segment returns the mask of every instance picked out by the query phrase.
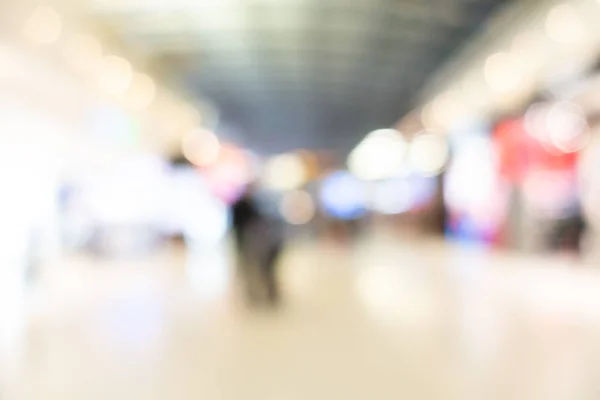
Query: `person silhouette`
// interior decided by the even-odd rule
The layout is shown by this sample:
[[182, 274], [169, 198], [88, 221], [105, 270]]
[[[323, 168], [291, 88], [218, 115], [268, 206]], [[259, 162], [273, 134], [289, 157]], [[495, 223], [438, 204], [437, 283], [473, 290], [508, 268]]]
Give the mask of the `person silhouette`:
[[255, 189], [251, 186], [238, 201], [232, 206], [232, 224], [235, 235], [237, 252], [238, 268], [248, 302], [252, 305], [266, 304], [275, 307], [280, 301], [280, 292], [277, 277], [277, 266], [283, 246], [283, 236], [278, 222], [261, 210], [256, 197]]

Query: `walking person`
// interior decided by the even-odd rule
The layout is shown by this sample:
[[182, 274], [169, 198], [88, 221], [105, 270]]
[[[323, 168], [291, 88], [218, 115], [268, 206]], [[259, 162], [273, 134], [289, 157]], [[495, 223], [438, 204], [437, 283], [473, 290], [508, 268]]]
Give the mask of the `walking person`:
[[252, 305], [264, 305], [275, 306], [279, 304], [280, 298], [280, 292], [277, 277], [277, 266], [283, 246], [283, 236], [278, 222], [262, 211], [255, 197], [254, 190], [249, 189], [233, 207], [233, 226], [236, 242], [238, 269], [248, 302]]

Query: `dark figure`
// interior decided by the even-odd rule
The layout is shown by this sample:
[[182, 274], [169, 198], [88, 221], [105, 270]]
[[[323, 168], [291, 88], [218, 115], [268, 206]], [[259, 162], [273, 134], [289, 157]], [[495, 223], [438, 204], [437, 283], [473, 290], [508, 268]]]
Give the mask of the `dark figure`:
[[236, 241], [238, 260], [238, 266], [241, 279], [245, 289], [248, 300], [251, 304], [265, 303], [271, 305], [277, 305], [279, 301], [279, 289], [277, 281], [277, 264], [282, 248], [282, 236], [277, 222], [263, 214], [250, 191], [233, 206], [233, 225]]
[[571, 253], [575, 255], [581, 255], [581, 241], [586, 229], [585, 221], [579, 212], [573, 215], [557, 221], [556, 225], [551, 235], [550, 241], [551, 249]]

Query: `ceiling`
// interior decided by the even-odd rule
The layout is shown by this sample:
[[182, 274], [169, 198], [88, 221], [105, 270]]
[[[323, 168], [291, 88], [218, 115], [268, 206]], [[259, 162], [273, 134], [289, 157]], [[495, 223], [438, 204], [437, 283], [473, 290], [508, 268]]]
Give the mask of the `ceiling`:
[[346, 153], [370, 130], [390, 126], [412, 108], [417, 94], [431, 74], [463, 43], [474, 33], [496, 8], [510, 0], [88, 0], [91, 14], [114, 32], [130, 47], [147, 55], [153, 64], [167, 71], [173, 85], [195, 96], [208, 97], [221, 109], [220, 134], [230, 137], [259, 152], [274, 153], [297, 148], [334, 149]]

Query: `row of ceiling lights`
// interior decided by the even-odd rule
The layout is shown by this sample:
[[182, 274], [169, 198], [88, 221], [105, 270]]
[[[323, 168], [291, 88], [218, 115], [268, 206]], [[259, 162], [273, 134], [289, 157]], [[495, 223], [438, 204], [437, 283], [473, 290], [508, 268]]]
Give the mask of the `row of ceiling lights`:
[[[548, 61], [553, 46], [547, 39], [551, 40], [561, 51], [580, 47], [586, 38], [586, 26], [573, 5], [565, 3], [556, 6], [548, 12], [544, 26], [545, 35], [533, 33], [521, 34], [514, 39], [509, 51], [496, 52], [486, 58], [480, 70], [481, 79], [487, 87], [482, 89], [471, 74], [461, 83], [437, 96], [433, 101], [423, 107], [421, 111], [421, 120], [425, 128], [431, 131], [445, 131], [462, 117], [462, 112], [477, 111], [486, 99], [486, 95], [491, 95], [492, 99], [500, 103], [514, 101], [526, 92], [534, 82], [535, 76]], [[401, 133], [393, 129], [385, 129], [372, 132], [353, 150], [348, 159], [348, 167], [353, 174], [362, 179], [371, 180], [391, 178], [411, 171], [430, 176], [438, 174], [443, 169], [448, 157], [448, 147], [444, 137], [431, 133], [418, 134], [409, 144], [403, 137]]]
[[[578, 11], [572, 4], [565, 3], [554, 6], [547, 14], [544, 25], [544, 33], [530, 32], [519, 35], [513, 40], [509, 50], [497, 52], [487, 57], [480, 69], [480, 78], [470, 74], [459, 84], [439, 95], [431, 102], [422, 108], [421, 117], [424, 126], [429, 129], [440, 130], [447, 130], [464, 115], [473, 112], [477, 113], [484, 104], [487, 96], [497, 105], [511, 104], [519, 100], [530, 91], [544, 66], [548, 64], [553, 51], [557, 50], [564, 55], [565, 51], [581, 49], [588, 35], [586, 26]], [[482, 78], [485, 85], [483, 87], [476, 82]]]
[[[145, 73], [136, 72], [129, 61], [119, 56], [104, 53], [102, 43], [92, 36], [87, 34], [77, 34], [64, 39], [63, 53], [66, 61], [76, 72], [92, 79], [97, 90], [122, 104], [133, 111], [142, 111], [147, 109], [155, 100], [157, 96], [157, 88], [153, 79]], [[24, 24], [23, 31], [24, 36], [31, 42], [37, 45], [49, 45], [56, 44], [64, 36], [63, 21], [59, 13], [51, 7], [45, 6], [38, 6]], [[185, 105], [180, 108], [188, 112], [193, 107]]]

